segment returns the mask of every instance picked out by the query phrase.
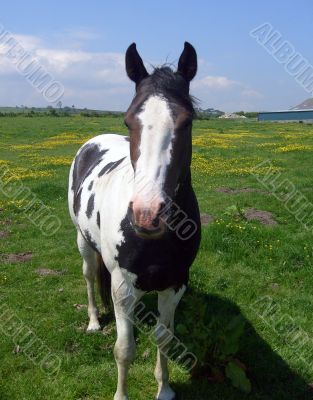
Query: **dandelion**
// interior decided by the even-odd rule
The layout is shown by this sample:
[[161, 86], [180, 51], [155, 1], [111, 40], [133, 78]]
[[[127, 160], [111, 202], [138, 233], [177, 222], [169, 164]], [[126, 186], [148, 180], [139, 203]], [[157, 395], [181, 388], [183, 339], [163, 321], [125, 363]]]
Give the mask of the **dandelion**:
[[41, 155], [37, 153], [33, 153], [29, 154], [25, 154], [21, 155], [23, 158], [27, 158], [32, 164], [34, 166], [45, 166], [49, 165], [56, 166], [68, 166], [72, 164], [73, 158], [72, 156], [50, 156], [52, 157], [46, 156], [46, 157]]
[[296, 143], [294, 144], [289, 144], [285, 146], [280, 147], [274, 150], [274, 152], [279, 153], [283, 153], [295, 151], [311, 151], [313, 150], [313, 146], [309, 145], [296, 144]]
[[[221, 175], [226, 176], [239, 176], [248, 175], [254, 172], [255, 167], [261, 160], [256, 157], [250, 157], [228, 158], [217, 157], [207, 158], [203, 156], [198, 153], [193, 153], [192, 163], [192, 167], [194, 171], [209, 175], [210, 176], [217, 176]], [[268, 166], [258, 168], [258, 174], [260, 175], [268, 173]], [[273, 166], [271, 171], [276, 172], [283, 169], [280, 167]]]
[[3, 182], [6, 182], [10, 181], [10, 182], [27, 179], [33, 178], [34, 179], [38, 178], [51, 177], [54, 175], [54, 171], [44, 170], [33, 170], [22, 167], [11, 167], [8, 173], [6, 174], [1, 178]]
[[93, 137], [92, 135], [82, 136], [76, 133], [63, 133], [46, 139], [41, 142], [35, 143], [30, 145], [28, 144], [22, 144], [12, 145], [9, 147], [13, 150], [45, 150], [54, 149], [61, 146], [68, 145], [81, 145], [85, 143], [89, 139]]

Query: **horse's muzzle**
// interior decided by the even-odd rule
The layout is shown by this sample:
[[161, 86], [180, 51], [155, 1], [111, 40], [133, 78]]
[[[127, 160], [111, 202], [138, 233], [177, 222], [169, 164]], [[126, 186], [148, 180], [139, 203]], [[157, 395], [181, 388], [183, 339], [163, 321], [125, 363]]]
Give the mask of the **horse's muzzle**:
[[160, 213], [164, 205], [160, 205], [159, 210], [157, 214], [153, 213], [150, 209], [145, 208], [141, 209], [136, 209], [134, 213], [133, 202], [130, 202], [128, 209], [127, 215], [130, 222], [137, 236], [144, 239], [159, 239], [165, 234], [166, 230], [166, 226], [162, 218], [160, 218]]

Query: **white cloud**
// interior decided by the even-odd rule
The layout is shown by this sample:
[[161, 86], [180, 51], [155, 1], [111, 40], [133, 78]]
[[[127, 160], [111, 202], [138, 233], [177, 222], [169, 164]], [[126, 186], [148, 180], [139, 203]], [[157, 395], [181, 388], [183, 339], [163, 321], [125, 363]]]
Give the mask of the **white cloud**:
[[80, 29], [68, 29], [64, 30], [64, 32], [58, 34], [59, 37], [64, 38], [64, 36], [79, 40], [86, 41], [87, 41], [99, 38], [99, 34], [96, 33], [87, 28], [82, 28]]
[[205, 87], [215, 89], [226, 89], [233, 86], [238, 84], [239, 83], [235, 81], [228, 78], [224, 76], [215, 76], [209, 75], [199, 79], [197, 79], [193, 82], [192, 87], [196, 88], [200, 88]]
[[85, 52], [76, 51], [55, 50], [51, 49], [40, 48], [35, 51], [34, 55], [39, 59], [41, 63], [43, 63], [52, 69], [56, 73], [64, 71], [73, 65], [77, 63], [81, 63], [90, 61], [92, 59], [92, 55]]
[[244, 97], [248, 97], [253, 98], [260, 99], [264, 98], [264, 95], [261, 93], [253, 89], [246, 88], [244, 89], [243, 89], [241, 93]]
[[249, 111], [258, 109], [260, 99], [264, 98], [261, 93], [244, 83], [228, 77], [227, 76], [208, 74], [212, 69], [208, 63], [202, 62], [199, 66], [199, 73], [200, 77], [191, 83], [191, 90], [193, 95], [200, 100], [200, 107], [203, 108], [213, 107], [225, 111], [234, 111], [245, 110]]
[[[127, 78], [124, 63], [124, 53], [101, 52], [94, 52], [83, 49], [81, 43], [85, 43], [97, 37], [94, 32], [82, 29], [65, 31], [64, 35], [59, 34], [59, 39], [63, 44], [52, 46], [47, 44], [40, 38], [29, 35], [14, 35], [15, 39], [27, 50], [54, 79], [62, 83], [65, 89], [62, 101], [64, 105], [74, 104], [78, 107], [84, 107], [115, 110], [123, 110], [127, 108], [134, 92], [134, 84]], [[219, 108], [225, 111], [234, 111], [245, 105], [245, 109], [253, 109], [258, 102], [262, 98], [262, 94], [243, 83], [222, 75], [212, 75], [212, 64], [203, 59], [199, 59], [199, 74], [200, 78], [196, 78], [191, 85], [191, 92], [202, 101], [202, 106]], [[0, 82], [1, 86], [0, 99], [0, 105], [7, 105], [24, 104], [30, 106], [39, 106], [45, 104], [45, 100], [37, 90], [31, 86], [23, 76], [18, 73], [15, 67], [7, 57], [1, 54], [0, 47]]]
[[31, 51], [43, 45], [42, 40], [39, 38], [35, 36], [29, 35], [15, 34], [13, 35], [12, 35], [16, 41], [20, 43], [27, 51]]
[[[80, 107], [93, 107], [111, 109], [125, 109], [131, 100], [134, 86], [126, 76], [124, 62], [124, 54], [108, 52], [92, 52], [79, 49], [58, 49], [49, 47], [38, 38], [24, 35], [14, 35], [15, 39], [31, 54], [32, 58], [38, 60], [40, 65], [56, 80], [61, 82], [65, 89], [63, 104], [74, 104]], [[2, 89], [0, 96], [0, 104], [6, 105], [9, 98], [3, 94], [8, 92], [7, 88], [16, 88], [15, 82], [25, 80], [27, 86], [23, 84], [8, 97], [15, 103], [33, 105], [28, 103], [30, 99], [40, 101], [44, 105], [44, 100], [28, 82], [20, 75], [11, 61], [0, 51], [0, 81]], [[84, 36], [84, 34], [75, 32], [75, 36]]]
[[51, 37], [53, 41], [55, 48], [62, 49], [75, 49], [80, 50], [87, 47], [89, 43], [93, 40], [100, 38], [100, 35], [92, 30], [93, 29], [85, 28], [81, 27], [76, 29], [65, 29], [56, 33], [54, 33]]

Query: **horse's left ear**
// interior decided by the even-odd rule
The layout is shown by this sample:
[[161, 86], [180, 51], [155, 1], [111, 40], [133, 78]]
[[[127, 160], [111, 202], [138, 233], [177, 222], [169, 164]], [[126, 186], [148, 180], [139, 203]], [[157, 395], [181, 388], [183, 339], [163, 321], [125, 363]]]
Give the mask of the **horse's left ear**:
[[196, 74], [197, 70], [197, 56], [196, 52], [194, 48], [190, 43], [186, 42], [184, 44], [184, 49], [179, 59], [177, 72], [178, 72], [189, 82], [193, 79]]
[[148, 76], [148, 73], [138, 52], [136, 48], [136, 44], [132, 43], [128, 48], [126, 52], [125, 60], [126, 66], [126, 70], [128, 77], [138, 85], [142, 79], [143, 79]]

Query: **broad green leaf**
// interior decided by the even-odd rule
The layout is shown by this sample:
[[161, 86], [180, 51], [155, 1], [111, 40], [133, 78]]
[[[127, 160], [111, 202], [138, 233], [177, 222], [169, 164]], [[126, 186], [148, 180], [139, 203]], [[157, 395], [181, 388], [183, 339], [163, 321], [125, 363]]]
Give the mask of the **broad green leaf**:
[[247, 377], [244, 370], [239, 366], [232, 362], [230, 362], [226, 367], [225, 371], [226, 375], [231, 381], [233, 386], [246, 393], [250, 393], [251, 391], [251, 383]]

